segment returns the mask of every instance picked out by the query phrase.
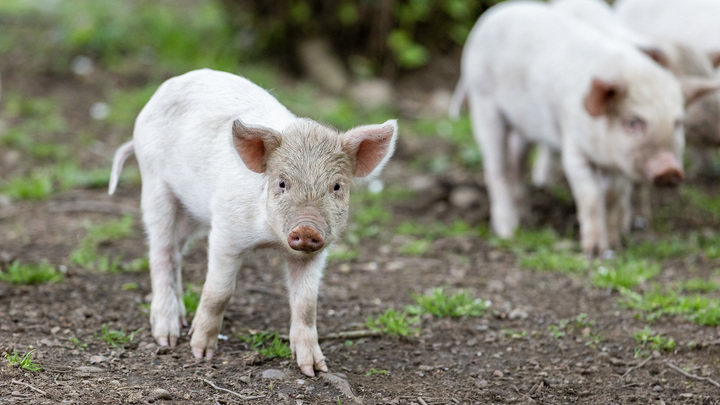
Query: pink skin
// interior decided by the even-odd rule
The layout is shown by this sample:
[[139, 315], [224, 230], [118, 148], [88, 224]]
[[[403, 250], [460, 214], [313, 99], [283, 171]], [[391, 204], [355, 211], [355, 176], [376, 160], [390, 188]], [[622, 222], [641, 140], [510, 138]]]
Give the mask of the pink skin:
[[656, 186], [677, 186], [683, 179], [683, 172], [682, 167], [678, 159], [672, 153], [665, 151], [658, 153], [647, 162], [645, 169], [649, 178], [651, 178]]
[[[150, 100], [136, 120], [134, 139], [120, 148], [115, 157], [109, 193], [114, 192], [123, 161], [135, 151], [143, 179], [142, 201], [143, 221], [147, 231], [153, 295], [150, 318], [152, 333], [158, 345], [172, 347], [177, 345], [182, 326], [187, 326], [186, 313], [182, 300], [181, 260], [183, 247], [193, 238], [208, 235], [208, 268], [200, 302], [189, 331], [191, 351], [195, 358], [213, 358], [216, 351], [225, 310], [233, 294], [244, 253], [260, 249], [275, 249], [285, 258], [291, 318], [289, 338], [292, 352], [303, 374], [313, 376], [317, 370], [328, 371], [318, 340], [316, 321], [318, 291], [327, 256], [327, 249], [345, 226], [349, 197], [345, 186], [355, 178], [366, 178], [378, 174], [392, 154], [397, 136], [397, 124], [393, 119], [383, 124], [361, 126], [342, 133], [311, 120], [296, 117], [264, 90], [244, 79], [230, 74], [203, 69], [167, 80]], [[288, 176], [287, 188], [279, 177]], [[185, 107], [180, 110], [170, 107], [179, 105]]]

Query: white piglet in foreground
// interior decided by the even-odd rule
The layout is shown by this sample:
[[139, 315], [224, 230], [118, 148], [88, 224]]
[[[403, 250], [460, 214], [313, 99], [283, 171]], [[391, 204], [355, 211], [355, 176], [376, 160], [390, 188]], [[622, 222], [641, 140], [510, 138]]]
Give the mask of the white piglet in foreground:
[[588, 254], [597, 254], [619, 243], [619, 235], [628, 214], [624, 205], [628, 200], [631, 181], [675, 185], [683, 179], [681, 159], [684, 145], [683, 127], [683, 97], [680, 86], [675, 78], [630, 44], [610, 38], [570, 16], [541, 3], [527, 2], [509, 2], [495, 6], [483, 15], [471, 32], [463, 53], [461, 75], [450, 112], [457, 112], [463, 95], [467, 94], [474, 135], [483, 152], [484, 173], [491, 204], [491, 225], [500, 237], [511, 237], [519, 224], [523, 193], [521, 168], [528, 142], [546, 145], [562, 152], [562, 164], [577, 206], [582, 248]]
[[233, 293], [243, 254], [258, 248], [269, 248], [280, 252], [287, 262], [287, 283], [291, 312], [290, 341], [293, 355], [304, 374], [312, 376], [315, 370], [328, 371], [319, 343], [316, 325], [316, 307], [319, 285], [329, 248], [344, 231], [348, 214], [350, 184], [356, 179], [364, 179], [377, 175], [393, 153], [397, 134], [396, 121], [358, 127], [343, 133], [309, 119], [296, 117], [267, 92], [242, 77], [206, 69], [191, 72], [164, 82], [138, 116], [132, 141], [118, 148], [113, 165], [109, 193], [113, 195], [124, 160], [135, 151], [142, 177], [142, 214], [148, 237], [152, 286], [151, 321], [153, 335], [160, 346], [175, 346], [182, 326], [187, 325], [182, 297], [181, 252], [188, 240], [199, 231], [208, 231], [208, 269], [200, 303], [190, 329], [192, 353], [197, 357], [213, 357], [225, 309]]

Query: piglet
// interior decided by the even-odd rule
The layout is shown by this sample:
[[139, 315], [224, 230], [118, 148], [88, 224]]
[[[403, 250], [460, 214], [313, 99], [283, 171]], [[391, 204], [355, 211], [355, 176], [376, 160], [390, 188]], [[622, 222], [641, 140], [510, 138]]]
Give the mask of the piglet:
[[316, 313], [318, 290], [329, 248], [341, 235], [347, 222], [350, 185], [356, 180], [368, 179], [378, 174], [393, 153], [397, 136], [397, 121], [357, 127], [344, 133], [310, 119], [296, 117], [266, 91], [244, 78], [227, 73], [203, 69], [172, 78], [163, 83], [140, 113], [135, 124], [133, 139], [116, 150], [108, 193], [113, 195], [124, 160], [135, 152], [142, 178], [142, 215], [148, 238], [152, 294], [150, 321], [154, 338], [160, 346], [175, 346], [182, 326], [188, 325], [182, 298], [181, 251], [193, 237], [208, 233], [208, 269], [200, 303], [190, 329], [192, 354], [198, 358], [214, 356], [225, 309], [235, 289], [236, 277], [244, 255], [256, 249], [272, 248], [286, 259], [287, 281], [291, 313], [290, 342], [293, 355], [303, 373], [312, 377], [315, 370], [328, 371], [318, 340]]
[[484, 174], [490, 198], [492, 228], [501, 237], [510, 238], [520, 222], [523, 194], [521, 170], [527, 144], [536, 143], [561, 151], [562, 165], [577, 206], [582, 249], [589, 255], [595, 255], [620, 243], [619, 235], [628, 211], [622, 206], [628, 198], [632, 181], [670, 186], [677, 185], [683, 179], [682, 156], [684, 147], [683, 118], [683, 95], [680, 84], [671, 74], [627, 42], [612, 38], [569, 15], [540, 2], [515, 1], [495, 5], [481, 17], [469, 36], [463, 52], [460, 78], [450, 111], [456, 114], [463, 99], [467, 95], [474, 135], [483, 153]]

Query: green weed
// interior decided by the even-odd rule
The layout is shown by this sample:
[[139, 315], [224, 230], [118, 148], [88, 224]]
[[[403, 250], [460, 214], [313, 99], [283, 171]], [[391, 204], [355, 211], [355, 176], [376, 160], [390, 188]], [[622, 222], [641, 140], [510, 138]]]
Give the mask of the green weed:
[[717, 291], [720, 289], [720, 283], [710, 280], [706, 280], [698, 278], [693, 278], [680, 283], [679, 289], [685, 292], [696, 292], [705, 293]]
[[411, 241], [399, 249], [400, 253], [409, 256], [421, 256], [428, 252], [431, 246], [431, 242], [427, 240], [421, 239]]
[[132, 291], [137, 290], [139, 289], [139, 285], [136, 283], [124, 283], [121, 287], [122, 290], [125, 291]]
[[78, 339], [74, 337], [68, 337], [69, 340], [75, 349], [77, 349], [81, 351], [83, 351], [87, 348], [87, 344], [85, 343], [80, 343], [79, 339]]
[[0, 281], [9, 282], [14, 284], [31, 285], [56, 282], [63, 279], [63, 274], [52, 266], [49, 262], [45, 261], [35, 264], [24, 264], [18, 261], [13, 261], [7, 268], [5, 272], [0, 271]]
[[689, 201], [689, 203], [697, 209], [712, 217], [717, 221], [720, 217], [720, 197], [715, 196], [711, 196], [698, 189], [690, 187], [684, 187], [679, 191], [683, 197]]
[[390, 336], [402, 336], [406, 337], [416, 334], [419, 330], [416, 326], [420, 321], [418, 316], [411, 316], [405, 311], [398, 311], [391, 309], [387, 309], [384, 313], [379, 315], [375, 319], [368, 315], [365, 324], [368, 329], [381, 332]]
[[584, 273], [589, 268], [590, 264], [585, 257], [581, 254], [565, 251], [557, 251], [550, 247], [542, 247], [528, 253], [521, 253], [520, 262], [520, 266], [528, 268], [543, 271], [555, 271], [565, 273]]
[[249, 335], [236, 335], [242, 340], [247, 343], [253, 350], [268, 358], [288, 358], [292, 356], [291, 350], [287, 343], [280, 339], [277, 332], [268, 333], [267, 331]]
[[644, 329], [630, 335], [636, 340], [635, 357], [647, 357], [651, 352], [656, 350], [661, 351], [672, 351], [675, 347], [675, 342], [673, 338], [663, 336], [653, 331], [648, 325]]
[[386, 370], [378, 370], [374, 368], [372, 368], [367, 372], [366, 372], [364, 376], [367, 377], [377, 374], [384, 375], [388, 374], [388, 371]]
[[658, 275], [660, 271], [660, 265], [646, 260], [618, 259], [619, 260], [609, 261], [599, 266], [593, 273], [591, 277], [592, 284], [602, 288], [631, 288], [648, 280]]
[[70, 259], [72, 263], [88, 269], [93, 269], [110, 272], [117, 272], [122, 270], [121, 264], [122, 260], [121, 255], [111, 259], [108, 255], [101, 255], [98, 251], [100, 244], [113, 240], [125, 238], [129, 237], [132, 233], [134, 219], [130, 216], [126, 216], [121, 219], [110, 221], [100, 225], [90, 226], [85, 237], [80, 242], [78, 247], [72, 251]]
[[512, 339], [525, 339], [530, 337], [530, 333], [527, 331], [514, 331], [510, 329], [504, 329], [504, 335]]
[[16, 366], [22, 369], [30, 371], [38, 371], [43, 369], [37, 364], [32, 362], [32, 356], [35, 350], [33, 349], [29, 351], [23, 356], [21, 358], [15, 349], [12, 355], [5, 353], [4, 355], [9, 365]]
[[123, 327], [119, 331], [117, 330], [109, 329], [107, 324], [103, 324], [103, 329], [99, 334], [95, 332], [94, 339], [99, 340], [105, 341], [109, 345], [114, 348], [124, 348], [128, 344], [133, 343], [137, 334], [143, 330], [143, 328], [141, 328], [129, 333], [129, 334], [124, 332]]
[[464, 115], [455, 121], [446, 118], [436, 119], [420, 119], [406, 124], [405, 128], [412, 133], [425, 137], [436, 137], [438, 136], [447, 140], [455, 146], [450, 157], [443, 157], [445, 160], [441, 162], [437, 161], [431, 164], [433, 172], [444, 171], [449, 165], [451, 161], [469, 169], [482, 169], [482, 155], [478, 146], [474, 139], [470, 121], [468, 116]]
[[653, 289], [642, 294], [623, 288], [618, 289], [623, 297], [620, 301], [620, 304], [626, 307], [636, 309], [646, 313], [645, 318], [650, 321], [666, 315], [680, 315], [699, 324], [710, 326], [715, 326], [720, 325], [720, 300], [708, 298], [697, 294], [691, 295], [682, 295], [678, 290], [673, 290], [661, 291], [657, 286]]
[[402, 223], [397, 227], [395, 232], [396, 234], [422, 237], [428, 240], [432, 240], [440, 238], [462, 236], [471, 234], [475, 230], [468, 225], [465, 221], [457, 220], [449, 225], [447, 225], [441, 222], [437, 222], [431, 225], [425, 225], [412, 221], [407, 221]]
[[413, 295], [416, 305], [408, 306], [408, 312], [412, 314], [431, 314], [437, 317], [451, 317], [474, 316], [482, 316], [490, 306], [490, 302], [482, 299], [472, 297], [468, 291], [462, 290], [456, 291], [452, 293], [446, 292], [444, 288], [433, 288], [428, 295]]
[[188, 283], [185, 290], [183, 294], [183, 302], [188, 316], [192, 316], [197, 310], [200, 301], [201, 295], [202, 286], [198, 287], [191, 283]]
[[226, 71], [237, 71], [238, 61], [235, 35], [226, 23], [221, 5], [215, 2], [204, 2], [177, 8], [149, 2], [98, 2], [91, 0], [80, 0], [71, 2], [60, 2], [57, 8], [60, 23], [58, 28], [63, 47], [73, 54], [96, 54], [112, 71], [123, 71], [130, 64], [136, 64], [135, 69], [147, 68], [147, 64], [156, 64], [171, 71], [182, 72], [198, 66], [204, 66]]
[[6, 195], [13, 200], [30, 200], [35, 201], [42, 200], [50, 196], [54, 191], [52, 178], [48, 173], [41, 171], [37, 171], [26, 177], [15, 177], [4, 183], [0, 183], [0, 194]]
[[569, 335], [574, 336], [578, 338], [587, 339], [585, 345], [595, 348], [602, 341], [602, 337], [598, 333], [591, 331], [595, 324], [595, 320], [591, 319], [587, 313], [580, 313], [573, 319], [565, 319], [561, 320], [555, 325], [549, 325], [548, 328], [549, 334], [557, 340]]
[[512, 239], [502, 239], [496, 236], [491, 236], [490, 241], [491, 245], [510, 249], [517, 253], [523, 253], [545, 249], [551, 247], [560, 240], [556, 232], [551, 229], [548, 228], [539, 230], [518, 229]]
[[336, 261], [340, 261], [344, 262], [349, 261], [356, 259], [359, 255], [359, 250], [357, 247], [353, 248], [344, 243], [334, 245], [328, 256], [328, 260], [332, 262]]
[[549, 324], [548, 329], [550, 333], [555, 339], [559, 339], [566, 336], [567, 335], [566, 330], [567, 327], [569, 322], [568, 320], [560, 320], [558, 324], [556, 325], [550, 325]]

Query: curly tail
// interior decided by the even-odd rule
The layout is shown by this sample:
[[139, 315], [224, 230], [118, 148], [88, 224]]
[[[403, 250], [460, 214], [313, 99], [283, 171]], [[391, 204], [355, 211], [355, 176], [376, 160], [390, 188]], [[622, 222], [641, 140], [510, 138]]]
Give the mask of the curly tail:
[[450, 118], [456, 119], [460, 116], [460, 112], [464, 99], [465, 101], [467, 91], [462, 75], [457, 84], [452, 97], [448, 110], [448, 114]]
[[134, 153], [134, 146], [133, 141], [129, 141], [124, 144], [118, 148], [114, 156], [114, 158], [110, 177], [108, 194], [113, 195], [116, 190], [122, 168], [125, 161], [128, 157]]

